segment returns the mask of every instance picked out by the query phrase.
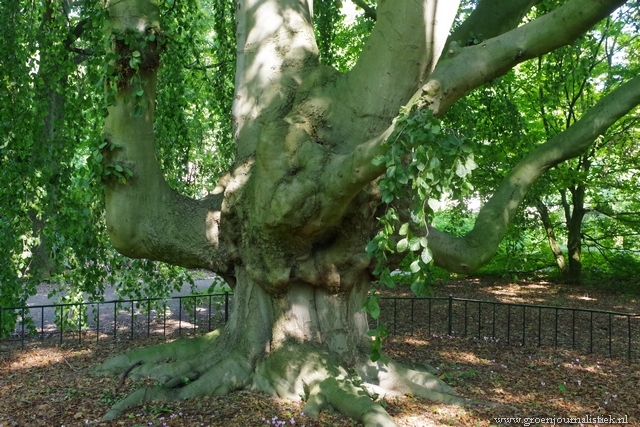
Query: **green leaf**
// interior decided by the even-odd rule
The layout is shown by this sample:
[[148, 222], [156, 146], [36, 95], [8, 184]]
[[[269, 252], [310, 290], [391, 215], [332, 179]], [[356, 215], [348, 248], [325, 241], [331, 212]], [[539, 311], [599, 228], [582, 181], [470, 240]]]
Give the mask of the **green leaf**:
[[468, 171], [472, 171], [476, 169], [478, 166], [475, 162], [473, 156], [473, 154], [470, 154], [465, 163], [465, 167]]
[[400, 183], [401, 185], [405, 185], [408, 183], [409, 179], [409, 178], [403, 169], [399, 169], [397, 172], [395, 177], [399, 184]]
[[428, 292], [428, 288], [424, 281], [418, 280], [417, 280], [412, 283], [410, 288], [414, 294], [415, 295], [420, 297], [422, 296], [426, 296]]
[[465, 143], [461, 146], [461, 150], [465, 153], [471, 153], [472, 151], [473, 150], [471, 145], [467, 143]]
[[411, 251], [415, 251], [419, 250], [421, 246], [419, 237], [412, 237], [409, 241], [409, 246], [411, 250]]
[[398, 235], [407, 235], [409, 230], [409, 224], [410, 223], [406, 222], [401, 225], [401, 226], [398, 233], [400, 234]]
[[379, 301], [380, 297], [377, 295], [373, 295], [375, 296], [370, 296], [365, 303], [363, 309], [370, 314], [373, 319], [378, 319], [380, 312]]
[[366, 251], [369, 256], [373, 258], [377, 252], [379, 248], [380, 236], [375, 236], [366, 246]]
[[378, 155], [372, 160], [372, 164], [376, 166], [379, 166], [386, 163], [389, 159], [387, 156]]
[[132, 54], [133, 57], [138, 58], [142, 55], [141, 54], [140, 52], [136, 50], [137, 51], [133, 51]]
[[407, 250], [409, 246], [409, 240], [408, 242], [407, 238], [403, 238], [397, 243], [396, 247], [397, 251], [401, 253]]
[[386, 286], [390, 288], [395, 288], [396, 284], [392, 277], [388, 268], [385, 268], [382, 272], [380, 276], [380, 282], [381, 282]]
[[386, 204], [391, 203], [394, 199], [394, 195], [391, 193], [387, 193], [382, 196], [382, 200], [381, 201]]
[[411, 263], [409, 268], [412, 273], [416, 273], [420, 271], [421, 268], [418, 260], [416, 260]]
[[421, 254], [421, 259], [423, 262], [424, 263], [428, 265], [432, 260], [433, 259], [430, 250], [427, 248], [423, 249], [423, 250]]
[[464, 178], [467, 174], [467, 170], [463, 164], [458, 160], [455, 173], [457, 173], [455, 174], [461, 178]]
[[386, 172], [386, 176], [389, 178], [391, 178], [395, 175], [396, 171], [396, 166], [394, 165], [388, 168]]

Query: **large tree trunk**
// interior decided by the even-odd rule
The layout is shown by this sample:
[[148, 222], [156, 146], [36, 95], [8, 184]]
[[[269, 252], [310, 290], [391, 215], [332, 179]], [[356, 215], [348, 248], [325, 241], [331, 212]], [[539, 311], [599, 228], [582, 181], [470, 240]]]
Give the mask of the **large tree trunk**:
[[[390, 416], [366, 394], [370, 391], [379, 394], [408, 393], [446, 402], [468, 403], [453, 396], [453, 390], [435, 377], [394, 363], [370, 362], [366, 315], [362, 310], [372, 278], [365, 247], [377, 231], [376, 211], [381, 196], [375, 180], [384, 173], [384, 165], [373, 164], [373, 158], [386, 152], [396, 116], [401, 106], [417, 100], [437, 115], [471, 89], [503, 73], [517, 63], [569, 42], [615, 8], [622, 0], [613, 0], [585, 9], [583, 0], [571, 0], [550, 15], [490, 40], [485, 44], [452, 51], [438, 62], [459, 2], [449, 1], [379, 1], [376, 26], [354, 69], [344, 75], [319, 63], [310, 0], [250, 0], [237, 2], [238, 57], [232, 117], [237, 150], [235, 165], [209, 197], [197, 201], [180, 195], [167, 185], [155, 157], [154, 132], [155, 81], [159, 55], [157, 42], [128, 46], [114, 41], [113, 48], [122, 58], [114, 65], [119, 76], [115, 105], [111, 105], [105, 124], [104, 168], [109, 171], [131, 171], [131, 178], [106, 180], [106, 215], [111, 242], [123, 254], [160, 260], [188, 267], [208, 268], [223, 275], [235, 289], [231, 320], [220, 330], [198, 338], [135, 351], [110, 360], [99, 369], [104, 373], [130, 372], [133, 377], [150, 376], [163, 381], [163, 387], [139, 390], [114, 406], [105, 418], [114, 418], [125, 408], [153, 399], [177, 399], [203, 395], [218, 395], [246, 387], [288, 397], [307, 396], [306, 414], [315, 415], [328, 404], [369, 426], [394, 426]], [[481, 213], [471, 235], [454, 239], [431, 228], [428, 241], [437, 263], [455, 271], [471, 272], [489, 260], [529, 186], [546, 170], [561, 161], [578, 155], [606, 128], [640, 101], [640, 78], [629, 84], [629, 88], [604, 99], [593, 114], [566, 134], [541, 145], [517, 165]], [[113, 34], [129, 30], [142, 38], [160, 33], [158, 8], [147, 0], [120, 0], [109, 3]], [[140, 58], [138, 85], [130, 84], [132, 51]], [[513, 12], [522, 16], [535, 1], [519, 1]], [[489, 25], [484, 17], [466, 30]], [[482, 0], [483, 8], [498, 4]], [[511, 19], [508, 28], [518, 25], [518, 19]]]
[[[373, 394], [391, 396], [408, 393], [438, 401], [461, 404], [471, 402], [454, 396], [455, 391], [430, 373], [411, 369], [391, 361], [387, 365], [369, 360], [369, 341], [366, 337], [367, 315], [361, 310], [369, 288], [369, 280], [363, 280], [347, 293], [336, 293], [304, 283], [291, 282], [286, 293], [279, 295], [269, 294], [251, 279], [248, 273], [239, 267], [230, 320], [223, 328], [198, 338], [175, 341], [170, 344], [137, 350], [110, 360], [101, 366], [97, 372], [115, 374], [140, 365], [131, 371], [132, 379], [151, 377], [164, 382], [162, 387], [138, 390], [112, 408], [103, 419], [113, 419], [130, 406], [153, 400], [170, 400], [209, 395], [222, 395], [234, 390], [247, 388], [291, 399], [307, 398], [303, 412], [314, 419], [322, 409], [330, 406], [368, 426], [396, 426], [391, 417], [369, 397]], [[171, 363], [162, 363], [168, 359], [177, 360]]]

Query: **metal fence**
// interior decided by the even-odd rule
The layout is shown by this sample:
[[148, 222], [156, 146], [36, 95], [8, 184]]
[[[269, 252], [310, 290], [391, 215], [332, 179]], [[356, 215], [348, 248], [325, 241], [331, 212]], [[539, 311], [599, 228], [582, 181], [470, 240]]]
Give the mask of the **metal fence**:
[[[375, 323], [384, 323], [391, 335], [410, 335], [426, 337], [437, 335], [455, 336], [514, 345], [562, 348], [571, 348], [583, 353], [598, 353], [611, 356], [640, 359], [640, 314], [635, 314], [577, 308], [498, 302], [449, 297], [382, 297], [380, 302], [381, 314]], [[169, 299], [153, 298], [0, 308], [0, 331], [4, 322], [18, 320], [16, 329], [10, 336], [0, 340], [0, 344], [19, 343], [23, 349], [26, 342], [52, 340], [63, 341], [100, 341], [145, 337], [205, 333], [227, 322], [232, 294], [226, 293], [182, 296]]]
[[0, 340], [0, 344], [20, 343], [22, 349], [26, 342], [59, 340], [60, 345], [65, 341], [94, 341], [98, 343], [107, 339], [115, 340], [127, 337], [131, 339], [138, 337], [165, 336], [173, 334], [208, 332], [224, 324], [228, 319], [230, 293], [226, 293], [180, 296], [168, 298], [148, 298], [120, 300], [11, 307], [0, 307], [0, 331], [4, 322], [17, 322], [14, 332], [4, 339]]
[[566, 307], [475, 300], [450, 297], [382, 297], [380, 303], [381, 313], [377, 322], [385, 324], [390, 335], [404, 334], [422, 336], [447, 335], [515, 345], [574, 349], [582, 353], [596, 353], [611, 356], [640, 359], [640, 314]]

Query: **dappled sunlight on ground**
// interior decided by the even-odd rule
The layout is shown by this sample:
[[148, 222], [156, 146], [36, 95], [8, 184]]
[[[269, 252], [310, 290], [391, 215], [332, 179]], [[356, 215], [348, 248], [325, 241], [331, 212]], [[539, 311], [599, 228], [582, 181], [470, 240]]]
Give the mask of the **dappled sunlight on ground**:
[[443, 350], [438, 353], [443, 358], [449, 360], [450, 362], [454, 362], [468, 364], [476, 364], [487, 365], [491, 363], [488, 359], [480, 358], [474, 353], [466, 351], [448, 350]]
[[[44, 347], [46, 348], [35, 348], [27, 352], [18, 352], [14, 354], [14, 356], [6, 360], [6, 364], [2, 369], [8, 369], [12, 371], [31, 369], [44, 366], [63, 363], [69, 364], [66, 358], [70, 357], [70, 353], [60, 348]], [[74, 352], [73, 356], [76, 356], [80, 354], [91, 354], [91, 349], [85, 349], [79, 352]]]
[[481, 277], [456, 278], [437, 282], [433, 287], [433, 296], [447, 296], [460, 297], [490, 301], [543, 305], [558, 307], [571, 307], [629, 313], [640, 313], [638, 306], [640, 300], [635, 296], [624, 295], [604, 289], [598, 289], [590, 287], [563, 285], [545, 280], [536, 281], [535, 277], [531, 280], [518, 279], [517, 281], [499, 277]]
[[[399, 427], [437, 427], [454, 425], [464, 427], [489, 427], [496, 424], [493, 417], [511, 417], [628, 416], [628, 426], [640, 426], [640, 355], [634, 350], [631, 364], [626, 358], [626, 344], [613, 341], [614, 350], [625, 357], [609, 359], [604, 353], [586, 354], [584, 345], [573, 350], [553, 348], [552, 331], [545, 330], [541, 348], [534, 339], [530, 345], [521, 346], [513, 336], [511, 345], [483, 336], [491, 331], [492, 324], [484, 324], [479, 339], [450, 336], [418, 324], [415, 328], [397, 328], [404, 333], [385, 338], [383, 350], [394, 360], [421, 369], [432, 367], [436, 375], [455, 389], [460, 396], [477, 401], [499, 403], [500, 407], [443, 405], [409, 395], [396, 398], [379, 397]], [[123, 323], [118, 329], [118, 338], [101, 334], [99, 346], [89, 339], [77, 348], [77, 340], [71, 340], [62, 347], [38, 349], [29, 344], [25, 350], [14, 349], [0, 356], [0, 424], [15, 426], [97, 425], [102, 426], [166, 425], [170, 427], [200, 425], [215, 427], [265, 427], [263, 419], [296, 420], [296, 425], [346, 427], [359, 425], [334, 412], [324, 412], [320, 421], [310, 420], [301, 415], [304, 402], [282, 400], [249, 391], [236, 392], [224, 397], [193, 399], [182, 402], [155, 402], [130, 410], [120, 420], [110, 423], [96, 422], [116, 400], [141, 386], [128, 380], [122, 385], [119, 377], [93, 377], [90, 370], [106, 358], [133, 347], [153, 345], [166, 341], [161, 335], [150, 339], [129, 341], [129, 325]], [[437, 295], [494, 301], [520, 299], [524, 302], [556, 307], [569, 306], [606, 310], [639, 312], [637, 299], [602, 291], [574, 287], [562, 288], [558, 284], [474, 278], [460, 279], [437, 285], [433, 291]], [[398, 303], [398, 322], [404, 326], [410, 318], [421, 319], [417, 313], [428, 306], [415, 304], [415, 312]], [[182, 328], [183, 334], [190, 334], [191, 324], [167, 319], [167, 334]], [[595, 322], [593, 339], [607, 342], [606, 322]], [[589, 339], [589, 331], [583, 328], [576, 335], [577, 344]], [[497, 315], [497, 330], [503, 331], [505, 317]], [[626, 333], [626, 321], [613, 316], [614, 328], [618, 321]], [[520, 311], [513, 310], [511, 322], [520, 322]], [[150, 332], [163, 334], [163, 326], [154, 325]], [[143, 330], [135, 329], [135, 337], [146, 336], [146, 324]], [[433, 320], [443, 322], [434, 307]], [[560, 318], [560, 323], [572, 323], [569, 316]], [[407, 291], [406, 287], [393, 290], [393, 295]], [[456, 312], [463, 312], [463, 304], [453, 306]], [[583, 316], [576, 316], [576, 323], [582, 327]], [[513, 333], [520, 331], [519, 323], [514, 323]], [[532, 316], [533, 327], [537, 327], [537, 317]], [[470, 335], [475, 335], [476, 329], [470, 325]], [[470, 308], [470, 320], [476, 315]]]

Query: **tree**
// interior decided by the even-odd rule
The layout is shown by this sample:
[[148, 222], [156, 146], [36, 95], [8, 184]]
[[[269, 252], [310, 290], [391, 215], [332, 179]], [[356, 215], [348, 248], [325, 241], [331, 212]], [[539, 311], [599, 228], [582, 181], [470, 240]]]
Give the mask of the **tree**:
[[[102, 298], [104, 286], [113, 286], [120, 296], [128, 298], [164, 297], [190, 280], [185, 269], [147, 260], [132, 260], [116, 253], [108, 243], [104, 218], [104, 191], [98, 178], [109, 172], [102, 169], [99, 146], [102, 141], [102, 122], [106, 109], [103, 79], [107, 68], [105, 62], [104, 21], [108, 16], [101, 0], [49, 0], [36, 5], [23, 1], [0, 2], [0, 17], [5, 23], [0, 31], [0, 156], [3, 172], [0, 176], [0, 305], [5, 308], [25, 305], [28, 297], [35, 294], [37, 285], [44, 281], [52, 285], [52, 292], [61, 303], [81, 302], [87, 294], [93, 301]], [[195, 195], [205, 183], [214, 182], [228, 165], [232, 150], [231, 131], [220, 125], [221, 112], [229, 109], [232, 97], [232, 80], [224, 70], [233, 66], [233, 60], [222, 57], [216, 68], [223, 76], [213, 75], [209, 42], [204, 38], [202, 23], [210, 19], [193, 3], [178, 2], [167, 8], [164, 19], [171, 22], [171, 46], [162, 53], [165, 60], [158, 104], [165, 113], [156, 116], [156, 125], [161, 135], [155, 142], [168, 181], [186, 194]], [[23, 322], [29, 331], [35, 332], [35, 326], [28, 317], [5, 310], [1, 323], [0, 338], [12, 332], [17, 321]], [[171, 98], [181, 98], [179, 108], [162, 108]], [[216, 42], [224, 47], [232, 37], [217, 37]], [[216, 141], [215, 157], [210, 148], [214, 133]], [[163, 154], [172, 151], [171, 158]]]
[[[533, 144], [537, 144], [559, 133], [581, 117], [601, 97], [626, 80], [629, 66], [633, 67], [636, 38], [633, 12], [626, 7], [615, 20], [608, 18], [577, 39], [574, 43], [521, 65], [504, 76], [473, 92], [448, 112], [446, 118], [478, 142], [474, 153], [480, 166], [470, 180], [475, 188], [474, 197], [488, 198], [497, 184], [508, 172], [512, 159], [520, 157]], [[618, 252], [631, 249], [629, 236], [635, 213], [629, 204], [635, 197], [633, 191], [628, 193], [620, 186], [635, 188], [635, 157], [625, 148], [634, 138], [637, 114], [630, 114], [604, 134], [581, 156], [553, 167], [543, 179], [539, 179], [524, 201], [542, 222], [542, 230], [559, 271], [566, 282], [578, 284], [582, 281], [582, 247], [588, 245], [588, 255], [596, 248], [600, 251], [609, 270], [613, 269], [620, 275], [618, 256], [596, 240], [617, 238], [619, 243], [624, 235], [626, 245], [616, 244]], [[524, 234], [531, 236], [535, 225], [519, 222], [511, 226], [517, 240], [523, 241]], [[538, 251], [530, 245], [521, 245], [525, 252], [516, 254], [514, 259], [519, 269], [526, 268], [522, 258]], [[605, 218], [599, 212], [611, 202], [626, 212], [621, 218], [612, 212]], [[628, 220], [614, 228], [606, 226], [618, 218]], [[549, 11], [543, 6], [534, 15], [539, 16]], [[608, 232], [603, 235], [601, 227], [606, 227]]]
[[[107, 6], [111, 21], [112, 73], [106, 88], [112, 100], [104, 126], [103, 169], [112, 173], [105, 178], [107, 228], [113, 245], [122, 254], [137, 258], [148, 258], [188, 267], [206, 268], [221, 274], [234, 288], [234, 307], [226, 327], [200, 338], [134, 351], [104, 363], [101, 372], [130, 372], [133, 377], [150, 376], [162, 381], [163, 387], [138, 390], [116, 405], [105, 417], [116, 417], [124, 408], [152, 399], [175, 399], [249, 388], [290, 397], [307, 396], [306, 413], [313, 416], [328, 404], [369, 426], [392, 426], [394, 421], [356, 385], [378, 393], [407, 393], [448, 402], [466, 402], [436, 378], [381, 358], [378, 345], [384, 333], [378, 329], [374, 340], [367, 336], [366, 306], [375, 316], [376, 300], [367, 296], [375, 272], [384, 282], [386, 270], [373, 264], [367, 253], [379, 254], [393, 246], [400, 252], [410, 247], [420, 254], [410, 263], [417, 272], [431, 262], [455, 272], [471, 273], [490, 260], [530, 186], [551, 167], [585, 152], [599, 135], [640, 103], [640, 77], [634, 77], [602, 98], [574, 124], [528, 152], [510, 171], [477, 216], [474, 228], [463, 237], [452, 237], [432, 227], [423, 227], [419, 211], [413, 225], [404, 219], [402, 206], [410, 206], [409, 182], [427, 197], [464, 184], [460, 182], [475, 167], [467, 143], [439, 126], [438, 118], [470, 91], [509, 71], [515, 65], [569, 44], [625, 2], [570, 0], [542, 16], [519, 25], [537, 1], [481, 1], [467, 19], [450, 34], [459, 3], [438, 1], [379, 2], [371, 35], [351, 71], [340, 73], [319, 61], [310, 2], [298, 0], [241, 1], [236, 4], [237, 54], [232, 114], [235, 161], [211, 194], [198, 200], [178, 193], [167, 184], [156, 159], [154, 122], [157, 72], [163, 47], [172, 41], [164, 37], [157, 5], [147, 0], [113, 0]], [[387, 269], [401, 258], [381, 255]], [[376, 217], [386, 218], [381, 235]]]

